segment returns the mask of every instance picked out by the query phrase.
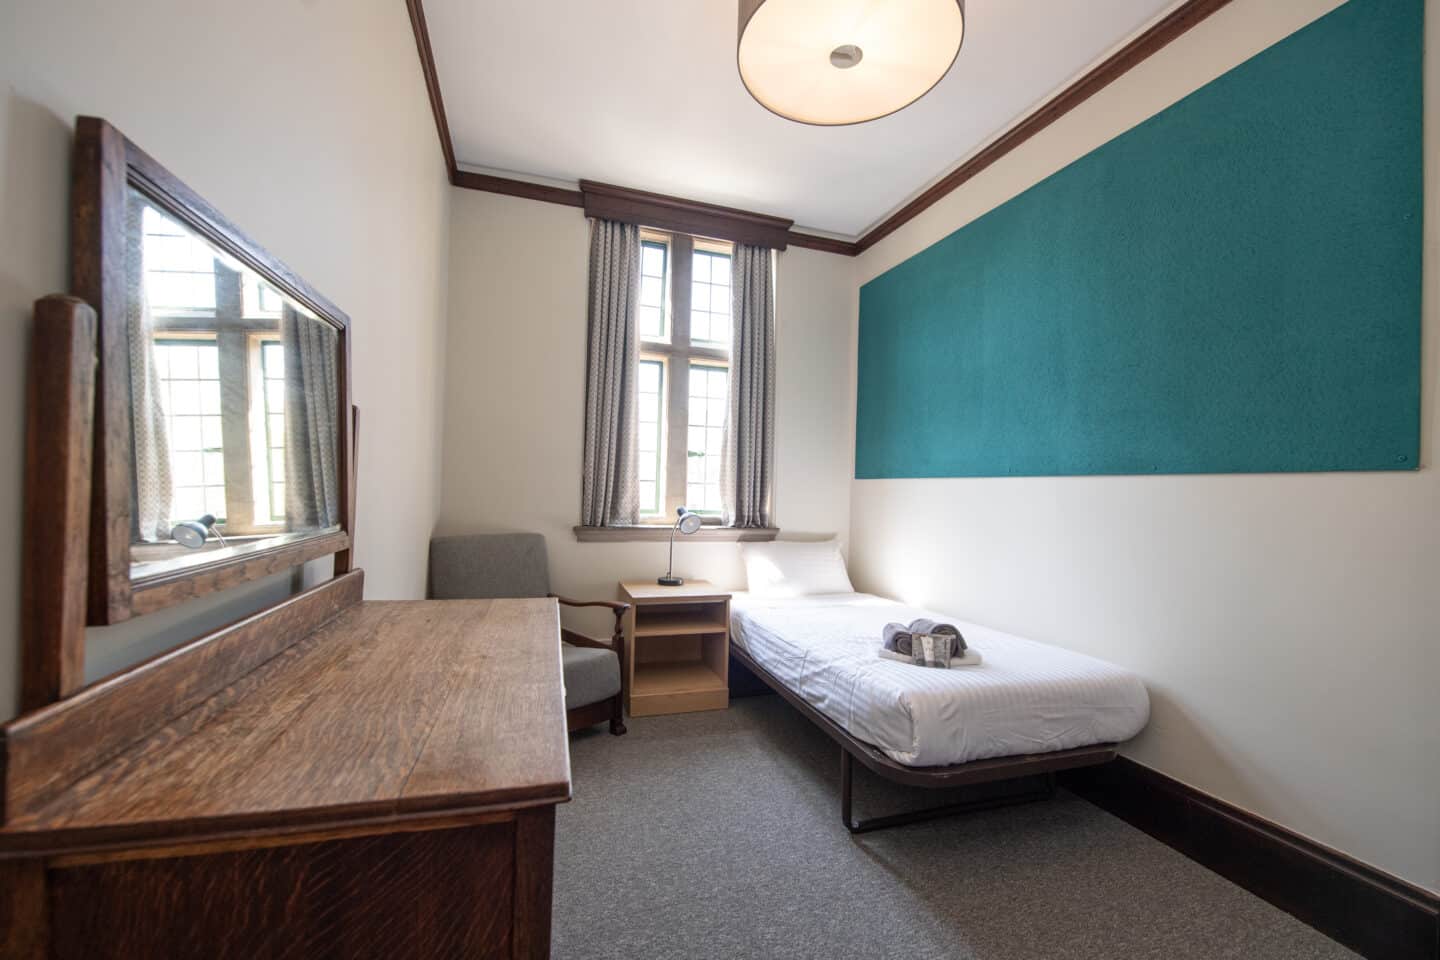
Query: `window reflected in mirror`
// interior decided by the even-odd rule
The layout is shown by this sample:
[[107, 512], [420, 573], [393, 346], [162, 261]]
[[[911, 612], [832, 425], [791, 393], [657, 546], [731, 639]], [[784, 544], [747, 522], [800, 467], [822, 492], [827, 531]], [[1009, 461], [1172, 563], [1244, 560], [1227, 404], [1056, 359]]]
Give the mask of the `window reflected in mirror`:
[[339, 529], [341, 521], [338, 481], [340, 434], [337, 330], [132, 188], [127, 206], [127, 310], [134, 482], [131, 576], [137, 580], [201, 563]]

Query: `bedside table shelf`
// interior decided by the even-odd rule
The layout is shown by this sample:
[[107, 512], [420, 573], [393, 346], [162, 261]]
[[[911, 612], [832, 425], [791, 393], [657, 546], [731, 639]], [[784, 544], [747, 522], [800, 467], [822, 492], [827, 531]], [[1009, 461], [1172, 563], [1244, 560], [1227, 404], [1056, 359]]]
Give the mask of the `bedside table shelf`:
[[[692, 612], [647, 612], [636, 626], [636, 635], [640, 637], [657, 636], [678, 636], [695, 634], [728, 633], [728, 624], [725, 619], [725, 604], [713, 604], [717, 609]], [[706, 609], [713, 605], [705, 604]]]
[[692, 581], [680, 587], [663, 587], [653, 583], [620, 583], [619, 598], [633, 606], [625, 619], [626, 647], [629, 652], [624, 686], [626, 709], [633, 717], [727, 708], [728, 704], [728, 643], [729, 595], [702, 581]]
[[716, 674], [705, 662], [695, 661], [647, 664], [647, 669], [637, 673], [632, 689], [638, 696], [652, 696], [682, 693], [697, 693], [726, 689], [726, 679]]

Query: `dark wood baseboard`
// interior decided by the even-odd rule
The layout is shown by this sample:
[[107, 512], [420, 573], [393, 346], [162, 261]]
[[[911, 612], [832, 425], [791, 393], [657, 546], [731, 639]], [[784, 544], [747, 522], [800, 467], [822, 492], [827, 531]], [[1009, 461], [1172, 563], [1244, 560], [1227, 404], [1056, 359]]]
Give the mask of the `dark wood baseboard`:
[[1440, 955], [1440, 897], [1407, 883], [1123, 757], [1110, 764], [1061, 773], [1061, 785], [1372, 960], [1436, 960]]

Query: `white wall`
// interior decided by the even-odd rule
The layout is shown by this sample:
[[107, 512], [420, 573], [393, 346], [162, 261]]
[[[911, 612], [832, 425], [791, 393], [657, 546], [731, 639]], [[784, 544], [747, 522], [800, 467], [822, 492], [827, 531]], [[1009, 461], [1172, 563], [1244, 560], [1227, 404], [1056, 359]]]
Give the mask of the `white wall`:
[[[1440, 890], [1440, 722], [1434, 703], [1440, 668], [1440, 478], [1432, 463], [1440, 431], [1436, 389], [1440, 262], [1440, 183], [1436, 179], [1440, 2], [1427, 8], [1423, 467], [1414, 473], [854, 481], [852, 489], [853, 572], [860, 586], [1099, 656], [1139, 671], [1150, 689], [1154, 713], [1149, 727], [1124, 753], [1154, 768], [1431, 890]], [[858, 266], [862, 284], [1338, 5], [1337, 0], [1237, 0], [863, 255]]]
[[[578, 598], [613, 599], [619, 579], [648, 579], [664, 572], [666, 545], [658, 542], [577, 543], [571, 528], [579, 521], [587, 318], [588, 224], [578, 209], [457, 188], [452, 191], [449, 331], [441, 532], [532, 531], [546, 535], [554, 590]], [[847, 533], [854, 408], [850, 397], [856, 290], [851, 259], [793, 247], [779, 256], [777, 279], [777, 384], [775, 516], [783, 535]], [[745, 585], [736, 544], [681, 541], [676, 545], [676, 572], [732, 588]], [[579, 620], [584, 629], [599, 629], [598, 620]]]
[[[24, 370], [30, 302], [47, 293], [67, 290], [70, 143], [74, 116], [87, 113], [108, 119], [349, 313], [354, 325], [354, 395], [363, 412], [357, 552], [371, 598], [422, 595], [425, 549], [438, 504], [438, 407], [442, 380], [448, 188], [405, 7], [394, 0], [348, 0], [344, 3], [267, 0], [228, 4], [162, 0], [6, 0], [0, 7], [0, 375], [0, 613], [0, 718], [14, 714], [18, 697], [18, 626]], [[238, 592], [90, 633], [90, 661], [111, 669], [289, 592], [290, 578], [282, 576]]]

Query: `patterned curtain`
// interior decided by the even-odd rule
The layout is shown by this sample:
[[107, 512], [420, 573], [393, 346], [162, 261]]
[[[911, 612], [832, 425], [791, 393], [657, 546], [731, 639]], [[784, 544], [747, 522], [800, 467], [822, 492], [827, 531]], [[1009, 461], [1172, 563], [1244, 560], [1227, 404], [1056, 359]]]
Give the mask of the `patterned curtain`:
[[325, 529], [339, 524], [338, 467], [339, 426], [337, 420], [339, 388], [337, 370], [338, 341], [336, 331], [326, 322], [305, 316], [286, 304], [282, 307], [281, 326], [285, 375], [285, 482], [287, 527], [291, 530]]
[[596, 219], [592, 221], [589, 281], [588, 339], [581, 524], [595, 527], [635, 524], [638, 520], [636, 381], [638, 373], [638, 343], [636, 327], [636, 307], [638, 299], [640, 242], [638, 225]]
[[732, 276], [733, 343], [731, 356], [729, 408], [722, 465], [722, 498], [724, 523], [738, 527], [770, 527], [770, 505], [773, 476], [774, 367], [774, 312], [773, 251], [767, 248], [736, 244], [733, 255]]
[[127, 284], [126, 299], [134, 478], [132, 502], [132, 535], [138, 542], [158, 542], [170, 539], [173, 483], [167, 424], [155, 356], [154, 338], [155, 330], [145, 285], [143, 216], [146, 204], [132, 195], [126, 205]]

